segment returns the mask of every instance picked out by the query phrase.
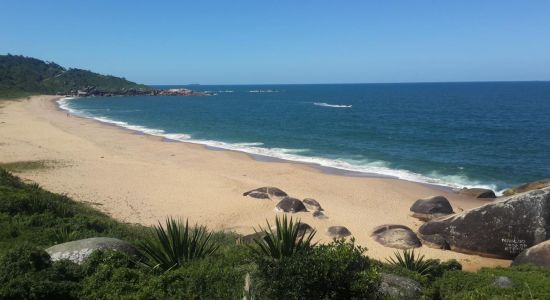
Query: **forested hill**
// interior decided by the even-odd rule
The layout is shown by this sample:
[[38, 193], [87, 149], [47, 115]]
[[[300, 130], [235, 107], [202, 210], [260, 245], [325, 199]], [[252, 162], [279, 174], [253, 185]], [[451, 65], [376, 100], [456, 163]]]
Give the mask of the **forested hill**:
[[9, 55], [0, 55], [0, 98], [5, 97], [16, 97], [34, 94], [75, 94], [79, 90], [96, 94], [138, 94], [153, 90], [145, 85], [135, 83], [119, 77], [98, 74], [87, 70], [75, 69], [67, 69], [53, 62], [47, 62], [37, 59], [23, 56], [7, 54]]

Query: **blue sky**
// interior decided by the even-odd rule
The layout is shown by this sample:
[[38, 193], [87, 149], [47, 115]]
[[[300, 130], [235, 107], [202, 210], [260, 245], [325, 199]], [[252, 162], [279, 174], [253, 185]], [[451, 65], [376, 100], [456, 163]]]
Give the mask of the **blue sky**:
[[67, 67], [76, 67], [119, 76], [147, 84], [317, 83], [400, 82], [541, 80], [550, 80], [550, 0], [510, 1], [409, 1], [307, 1], [228, 1], [49, 1], [2, 0], [0, 14], [0, 53], [20, 54], [53, 61]]

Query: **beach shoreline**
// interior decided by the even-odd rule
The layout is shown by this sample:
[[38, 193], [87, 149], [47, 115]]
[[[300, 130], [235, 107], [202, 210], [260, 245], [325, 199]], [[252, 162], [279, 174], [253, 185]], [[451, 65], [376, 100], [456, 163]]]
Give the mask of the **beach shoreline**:
[[[275, 217], [274, 209], [276, 202], [243, 197], [242, 193], [261, 186], [277, 186], [297, 198], [315, 198], [321, 203], [330, 219], [319, 220], [312, 217], [311, 213], [300, 213], [292, 215], [318, 229], [317, 237], [325, 241], [331, 240], [325, 233], [328, 226], [343, 225], [350, 229], [359, 244], [367, 247], [369, 256], [380, 259], [390, 256], [395, 250], [376, 243], [370, 236], [372, 228], [384, 224], [401, 224], [416, 229], [423, 223], [409, 216], [409, 208], [416, 199], [436, 195], [448, 197], [456, 212], [486, 204], [485, 200], [468, 198], [451, 191], [401, 179], [365, 176], [352, 176], [301, 162], [262, 160], [250, 154], [233, 150], [211, 151], [208, 146], [185, 142], [165, 142], [162, 137], [140, 134], [124, 128], [90, 119], [67, 115], [57, 104], [58, 96], [35, 96], [27, 100], [5, 103], [0, 110], [1, 129], [0, 162], [47, 160], [64, 162], [58, 167], [17, 175], [36, 182], [54, 192], [65, 193], [79, 201], [97, 203], [96, 207], [122, 221], [150, 225], [170, 215], [184, 217], [217, 230], [233, 230], [243, 234], [252, 233], [254, 228]], [[423, 247], [419, 251], [430, 258], [449, 259], [455, 258], [471, 270], [486, 266], [507, 266], [509, 261], [481, 257]]]

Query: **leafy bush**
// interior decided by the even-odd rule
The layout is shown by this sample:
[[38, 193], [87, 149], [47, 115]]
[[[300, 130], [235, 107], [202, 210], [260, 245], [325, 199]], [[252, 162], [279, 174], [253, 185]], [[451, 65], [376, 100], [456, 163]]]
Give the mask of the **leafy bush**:
[[263, 232], [263, 235], [261, 239], [254, 239], [255, 247], [250, 247], [256, 255], [262, 255], [276, 259], [291, 256], [299, 252], [306, 251], [315, 245], [312, 240], [316, 233], [315, 229], [307, 233], [300, 229], [300, 221], [293, 222], [292, 217], [289, 220], [285, 214], [281, 219], [277, 216], [275, 220], [276, 229], [274, 233], [269, 222], [267, 222], [267, 228], [265, 229], [260, 226], [260, 230], [255, 232]]
[[255, 256], [258, 268], [253, 277], [253, 283], [261, 299], [338, 299], [371, 298], [376, 296], [379, 279], [378, 270], [368, 257], [364, 256], [365, 248], [355, 245], [354, 240], [347, 241], [343, 240], [334, 240], [332, 243], [311, 248], [306, 251], [300, 251], [291, 256], [284, 256], [277, 260], [262, 256]]
[[49, 256], [45, 251], [37, 249], [28, 245], [18, 246], [7, 252], [0, 260], [0, 299], [77, 299], [79, 291], [79, 282], [83, 276], [83, 274], [79, 266], [73, 263], [66, 261], [52, 263]]
[[[501, 268], [483, 268], [476, 272], [462, 272], [458, 271], [446, 272], [441, 278], [434, 282], [433, 286], [425, 292], [427, 298], [440, 299], [550, 299], [550, 270], [531, 266], [517, 266], [519, 267]], [[495, 281], [498, 276], [505, 276], [511, 279], [514, 285], [510, 288], [501, 288], [494, 284]]]
[[211, 241], [212, 234], [207, 231], [206, 227], [196, 225], [191, 229], [186, 219], [185, 225], [182, 220], [176, 220], [172, 218], [168, 218], [164, 227], [160, 224], [154, 227], [154, 235], [139, 243], [141, 249], [146, 257], [145, 264], [154, 269], [158, 268], [165, 271], [182, 266], [185, 262], [211, 255], [218, 249], [219, 245]]

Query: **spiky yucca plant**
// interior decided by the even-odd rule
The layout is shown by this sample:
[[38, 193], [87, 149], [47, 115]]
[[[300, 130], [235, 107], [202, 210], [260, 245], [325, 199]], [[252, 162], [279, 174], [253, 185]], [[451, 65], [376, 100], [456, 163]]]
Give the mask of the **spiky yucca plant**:
[[386, 258], [387, 262], [392, 265], [402, 267], [414, 272], [418, 273], [421, 275], [426, 276], [433, 267], [433, 263], [428, 260], [424, 260], [425, 255], [415, 254], [414, 250], [407, 249], [400, 252], [398, 251], [394, 252], [394, 257]]
[[204, 257], [213, 254], [219, 247], [219, 245], [211, 241], [212, 233], [208, 232], [206, 227], [196, 225], [191, 229], [186, 219], [185, 224], [182, 219], [175, 219], [168, 217], [164, 227], [160, 224], [154, 227], [153, 235], [147, 239], [139, 243], [140, 248], [145, 258], [144, 263], [151, 268], [158, 269], [165, 271], [178, 267], [188, 261]]
[[262, 237], [258, 239], [254, 239], [254, 245], [249, 246], [253, 251], [257, 255], [270, 257], [276, 259], [291, 256], [295, 253], [302, 251], [307, 250], [316, 245], [312, 240], [316, 233], [316, 231], [312, 230], [308, 233], [299, 229], [300, 221], [293, 222], [292, 216], [289, 220], [285, 214], [282, 218], [276, 217], [275, 222], [275, 232], [271, 227], [269, 221], [267, 221], [267, 228], [259, 227], [259, 230], [254, 229], [258, 233], [263, 233]]

